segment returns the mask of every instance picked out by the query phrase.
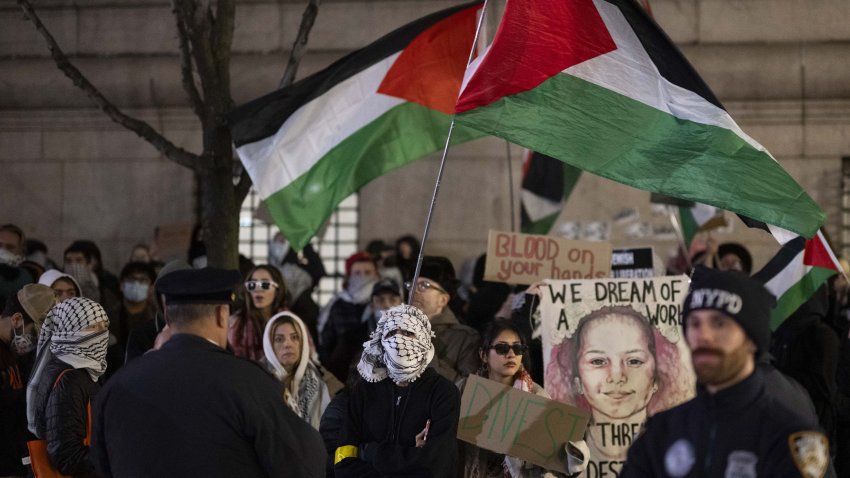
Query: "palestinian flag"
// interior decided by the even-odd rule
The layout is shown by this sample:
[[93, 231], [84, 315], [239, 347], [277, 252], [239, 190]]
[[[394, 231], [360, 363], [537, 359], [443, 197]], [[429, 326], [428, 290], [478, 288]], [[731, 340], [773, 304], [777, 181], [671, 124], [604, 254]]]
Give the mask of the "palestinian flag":
[[836, 257], [820, 231], [811, 239], [807, 240], [801, 236], [785, 244], [780, 250], [753, 278], [763, 283], [777, 298], [777, 304], [772, 313], [771, 329], [775, 330], [793, 313], [814, 294], [823, 283], [842, 269]]
[[524, 164], [521, 197], [521, 232], [528, 234], [536, 234], [543, 235], [548, 234], [561, 212], [580, 176], [581, 170], [550, 157], [533, 151], [528, 151]]
[[[305, 246], [341, 201], [375, 178], [443, 148], [474, 38], [481, 2], [474, 2], [435, 13], [403, 26], [369, 45], [346, 56], [322, 71], [238, 108], [229, 115], [230, 130], [239, 156], [275, 222], [297, 251]], [[463, 142], [483, 135], [460, 126], [454, 130], [453, 143]]]
[[762, 146], [744, 133], [674, 45], [636, 2], [628, 0], [508, 0], [502, 22], [488, 51], [469, 68], [457, 106], [457, 122], [561, 160], [581, 169], [637, 188], [719, 207], [771, 225], [770, 230], [783, 244], [796, 233], [810, 238], [824, 221], [824, 214], [808, 195]]
[[678, 206], [679, 221], [682, 231], [684, 241], [686, 246], [690, 246], [694, 237], [698, 232], [705, 231], [725, 226], [726, 221], [722, 211], [715, 207], [700, 203], [696, 203], [692, 206]]

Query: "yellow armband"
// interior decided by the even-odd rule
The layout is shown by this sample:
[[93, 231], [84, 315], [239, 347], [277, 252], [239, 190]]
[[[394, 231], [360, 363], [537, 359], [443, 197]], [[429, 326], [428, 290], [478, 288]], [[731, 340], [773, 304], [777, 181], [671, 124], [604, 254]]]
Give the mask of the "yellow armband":
[[338, 464], [341, 461], [346, 458], [354, 458], [358, 457], [358, 447], [351, 445], [346, 445], [337, 448], [335, 452], [334, 459], [334, 465]]

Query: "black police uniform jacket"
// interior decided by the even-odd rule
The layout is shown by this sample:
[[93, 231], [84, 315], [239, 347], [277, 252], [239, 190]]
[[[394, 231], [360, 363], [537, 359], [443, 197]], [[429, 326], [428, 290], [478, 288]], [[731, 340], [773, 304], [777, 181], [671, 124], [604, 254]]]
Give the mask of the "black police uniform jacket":
[[284, 405], [281, 384], [255, 363], [239, 358], [201, 337], [188, 334], [176, 334], [161, 348], [129, 363], [110, 380], [98, 396], [95, 408], [93, 445], [98, 470], [106, 477], [196, 477], [215, 478], [284, 476], [291, 477], [324, 477], [325, 449], [319, 434]]
[[[828, 444], [815, 423], [792, 412], [766, 392], [762, 373], [757, 369], [748, 378], [729, 388], [712, 395], [701, 387], [693, 400], [649, 418], [643, 432], [630, 448], [620, 477], [730, 477], [743, 478], [821, 476], [828, 462]], [[812, 474], [803, 474], [804, 469], [811, 470]]]
[[[361, 381], [352, 390], [343, 427], [338, 439], [338, 447], [349, 447], [357, 448], [356, 456], [351, 448], [349, 452], [341, 454], [339, 448], [335, 460], [335, 474], [336, 478], [390, 476], [407, 477], [442, 477], [455, 476], [457, 469], [457, 442], [456, 437], [460, 408], [460, 396], [456, 386], [429, 367], [419, 378], [406, 387], [398, 387], [388, 378], [376, 383]], [[425, 446], [415, 447], [415, 436], [424, 429], [429, 418], [431, 423]]]

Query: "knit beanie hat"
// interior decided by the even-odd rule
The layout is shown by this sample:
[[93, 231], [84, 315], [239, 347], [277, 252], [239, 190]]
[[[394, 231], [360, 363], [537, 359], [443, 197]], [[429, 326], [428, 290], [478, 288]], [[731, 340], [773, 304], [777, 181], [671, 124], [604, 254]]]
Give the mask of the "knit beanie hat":
[[447, 257], [441, 256], [424, 256], [420, 272], [420, 277], [432, 280], [438, 283], [452, 298], [455, 295], [459, 282], [456, 277], [455, 270], [451, 262]]
[[[685, 320], [691, 311], [708, 309], [719, 311], [737, 322], [757, 347], [759, 352], [766, 351], [770, 343], [770, 322], [771, 312], [776, 303], [775, 298], [762, 284], [737, 271], [720, 271], [703, 267], [697, 267], [692, 275], [690, 289], [683, 307], [683, 318]], [[686, 333], [687, 321], [683, 320], [683, 326]]]

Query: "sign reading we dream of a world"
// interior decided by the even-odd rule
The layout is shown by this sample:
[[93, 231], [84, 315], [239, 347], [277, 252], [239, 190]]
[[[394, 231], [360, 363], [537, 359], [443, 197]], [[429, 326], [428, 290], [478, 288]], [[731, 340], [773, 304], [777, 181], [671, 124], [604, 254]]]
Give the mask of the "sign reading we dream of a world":
[[590, 279], [607, 277], [611, 271], [612, 248], [611, 243], [571, 240], [548, 236], [534, 235], [490, 230], [484, 279], [489, 281], [528, 285], [546, 279]]

